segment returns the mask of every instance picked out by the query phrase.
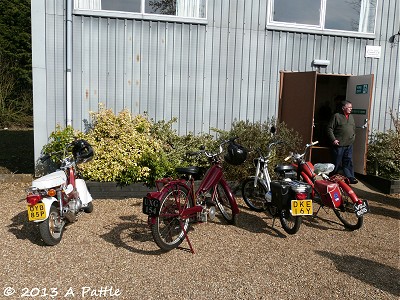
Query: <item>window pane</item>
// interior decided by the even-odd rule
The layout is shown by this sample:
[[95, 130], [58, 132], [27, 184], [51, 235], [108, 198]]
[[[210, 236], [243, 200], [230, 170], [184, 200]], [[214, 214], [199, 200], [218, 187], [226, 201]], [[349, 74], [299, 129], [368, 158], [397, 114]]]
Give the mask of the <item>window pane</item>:
[[350, 31], [369, 33], [374, 33], [376, 0], [327, 0], [325, 28], [330, 29]]
[[102, 10], [122, 11], [129, 12], [141, 12], [140, 8], [141, 4], [141, 0], [102, 0]]
[[294, 23], [312, 25], [319, 25], [320, 21], [320, 12], [321, 0], [295, 0], [297, 1], [289, 0], [274, 0], [274, 5], [273, 20], [279, 22]]
[[176, 0], [146, 0], [145, 3], [146, 3], [145, 12], [147, 13], [151, 13], [169, 15], [176, 15]]

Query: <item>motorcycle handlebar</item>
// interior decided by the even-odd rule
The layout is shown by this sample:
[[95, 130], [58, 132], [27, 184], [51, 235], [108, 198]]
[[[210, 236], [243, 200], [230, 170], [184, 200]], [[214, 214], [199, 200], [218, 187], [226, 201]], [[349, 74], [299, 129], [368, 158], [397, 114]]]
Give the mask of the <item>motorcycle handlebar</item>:
[[306, 144], [305, 150], [303, 154], [298, 154], [292, 153], [287, 157], [283, 160], [287, 161], [292, 158], [296, 159], [300, 159], [300, 158], [304, 157], [304, 156], [306, 153], [307, 149], [319, 143], [319, 141], [315, 141], [309, 144]]
[[194, 152], [190, 152], [186, 153], [186, 155], [191, 156], [195, 156], [199, 155], [203, 153], [208, 157], [210, 158], [218, 155], [222, 153], [223, 151], [223, 150], [222, 146], [228, 143], [232, 143], [233, 142], [240, 137], [236, 136], [234, 137], [233, 137], [220, 143], [219, 148], [219, 152], [217, 153], [213, 153], [209, 152], [206, 150], [204, 145], [200, 146], [200, 151]]

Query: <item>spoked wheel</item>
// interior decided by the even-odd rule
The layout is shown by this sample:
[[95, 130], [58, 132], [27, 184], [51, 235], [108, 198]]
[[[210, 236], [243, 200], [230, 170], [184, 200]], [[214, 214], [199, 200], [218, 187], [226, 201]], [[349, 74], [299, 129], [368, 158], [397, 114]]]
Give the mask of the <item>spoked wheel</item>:
[[342, 203], [341, 207], [334, 209], [334, 212], [339, 219], [344, 225], [346, 229], [352, 230], [356, 230], [362, 227], [363, 223], [363, 216], [359, 217], [358, 218], [355, 212], [354, 204], [349, 195], [345, 190], [340, 187], [340, 190], [342, 199]]
[[153, 238], [157, 245], [164, 251], [169, 251], [179, 246], [185, 237], [184, 229], [187, 233], [189, 226], [189, 219], [182, 220], [179, 216], [183, 209], [190, 207], [192, 202], [189, 193], [189, 189], [183, 186], [175, 186], [161, 199], [160, 211], [159, 215], [156, 219], [155, 224], [150, 225]]
[[64, 229], [64, 221], [61, 221], [59, 211], [56, 206], [52, 205], [49, 212], [49, 217], [45, 220], [39, 224], [39, 231], [42, 238], [44, 242], [48, 245], [52, 246], [57, 244], [61, 241]]
[[257, 179], [256, 184], [254, 177], [250, 177], [245, 180], [242, 185], [242, 193], [243, 199], [249, 208], [255, 211], [260, 212], [264, 211], [267, 209], [265, 196], [267, 192], [267, 190], [262, 183], [260, 179]]
[[280, 218], [281, 224], [284, 230], [289, 234], [296, 234], [299, 229], [302, 222], [302, 217], [300, 216], [292, 216], [289, 209], [283, 209], [280, 213]]
[[237, 220], [237, 214], [233, 213], [232, 206], [227, 195], [227, 193], [221, 183], [217, 183], [219, 184], [216, 187], [216, 191], [215, 195], [214, 200], [222, 215], [225, 220], [230, 224], [236, 224]]

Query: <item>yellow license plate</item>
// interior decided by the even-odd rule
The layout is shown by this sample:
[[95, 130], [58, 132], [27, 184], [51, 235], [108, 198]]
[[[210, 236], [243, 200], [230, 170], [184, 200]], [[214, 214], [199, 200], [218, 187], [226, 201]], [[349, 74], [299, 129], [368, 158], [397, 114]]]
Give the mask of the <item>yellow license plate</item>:
[[33, 221], [42, 220], [46, 219], [46, 214], [45, 205], [42, 203], [37, 203], [37, 204], [33, 206], [29, 205], [27, 206], [28, 216], [29, 221]]
[[308, 200], [292, 200], [291, 203], [291, 213], [293, 216], [312, 215], [313, 215], [313, 213], [312, 200], [306, 199]]

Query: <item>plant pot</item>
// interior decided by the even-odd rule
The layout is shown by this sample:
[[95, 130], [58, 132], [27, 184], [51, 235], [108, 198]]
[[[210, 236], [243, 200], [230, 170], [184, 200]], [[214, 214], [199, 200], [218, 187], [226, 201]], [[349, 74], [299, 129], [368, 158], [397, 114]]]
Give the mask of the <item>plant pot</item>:
[[368, 175], [358, 174], [357, 173], [357, 177], [385, 194], [400, 194], [400, 179], [396, 180], [387, 179], [382, 177], [366, 174]]

